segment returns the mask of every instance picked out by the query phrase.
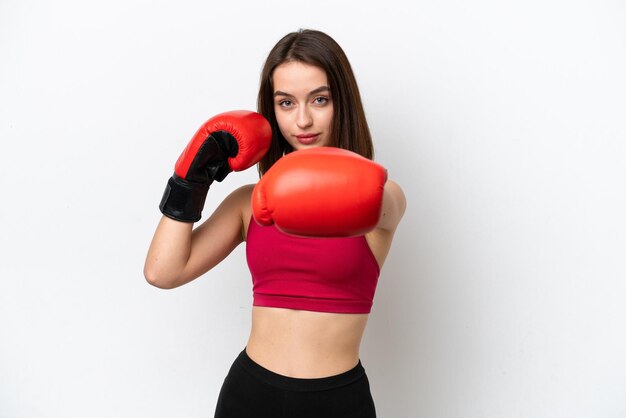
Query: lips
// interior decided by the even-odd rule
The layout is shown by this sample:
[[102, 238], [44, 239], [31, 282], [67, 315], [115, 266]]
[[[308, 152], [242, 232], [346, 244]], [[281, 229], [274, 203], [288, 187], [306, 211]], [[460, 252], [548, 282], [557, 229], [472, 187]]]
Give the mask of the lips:
[[303, 134], [299, 135], [296, 135], [298, 142], [304, 145], [309, 145], [315, 142], [319, 136], [319, 134]]

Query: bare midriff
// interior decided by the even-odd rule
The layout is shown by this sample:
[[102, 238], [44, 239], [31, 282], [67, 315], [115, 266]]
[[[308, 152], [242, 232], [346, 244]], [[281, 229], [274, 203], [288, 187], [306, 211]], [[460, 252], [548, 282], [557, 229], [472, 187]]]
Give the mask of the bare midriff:
[[369, 314], [339, 314], [254, 306], [252, 312], [252, 328], [246, 351], [251, 359], [265, 368], [281, 375], [298, 378], [318, 378], [336, 375], [352, 369], [359, 362], [359, 348]]

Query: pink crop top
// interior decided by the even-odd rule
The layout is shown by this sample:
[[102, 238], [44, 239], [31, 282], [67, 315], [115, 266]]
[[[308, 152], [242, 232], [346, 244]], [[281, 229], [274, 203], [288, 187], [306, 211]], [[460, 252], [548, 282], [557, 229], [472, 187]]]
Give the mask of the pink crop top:
[[372, 305], [380, 270], [377, 262], [364, 236], [345, 238], [313, 238], [292, 236], [281, 232], [274, 226], [260, 226], [251, 218], [247, 236], [246, 255], [253, 282], [253, 305], [323, 312], [342, 313], [369, 313]]

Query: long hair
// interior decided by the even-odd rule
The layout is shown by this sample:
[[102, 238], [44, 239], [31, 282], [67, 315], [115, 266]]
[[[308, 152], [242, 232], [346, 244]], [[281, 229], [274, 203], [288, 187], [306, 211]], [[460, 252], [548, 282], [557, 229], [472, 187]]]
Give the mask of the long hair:
[[263, 175], [279, 158], [293, 150], [280, 132], [274, 110], [273, 73], [276, 67], [286, 62], [297, 61], [318, 67], [326, 72], [334, 109], [329, 145], [353, 151], [369, 159], [373, 159], [373, 146], [370, 132], [366, 119], [357, 83], [350, 64], [344, 52], [334, 39], [321, 31], [302, 29], [285, 35], [273, 48], [268, 56], [261, 73], [257, 105], [258, 110], [271, 124], [273, 136], [269, 151], [258, 164], [259, 175]]

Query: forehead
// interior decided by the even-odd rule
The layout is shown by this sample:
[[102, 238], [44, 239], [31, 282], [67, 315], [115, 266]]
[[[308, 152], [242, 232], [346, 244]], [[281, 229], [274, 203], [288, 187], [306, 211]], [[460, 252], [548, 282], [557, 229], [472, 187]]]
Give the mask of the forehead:
[[272, 76], [273, 80], [273, 85], [274, 91], [278, 90], [290, 92], [303, 91], [309, 91], [322, 86], [328, 86], [327, 76], [325, 71], [319, 67], [298, 61], [292, 61], [281, 64], [275, 68]]

